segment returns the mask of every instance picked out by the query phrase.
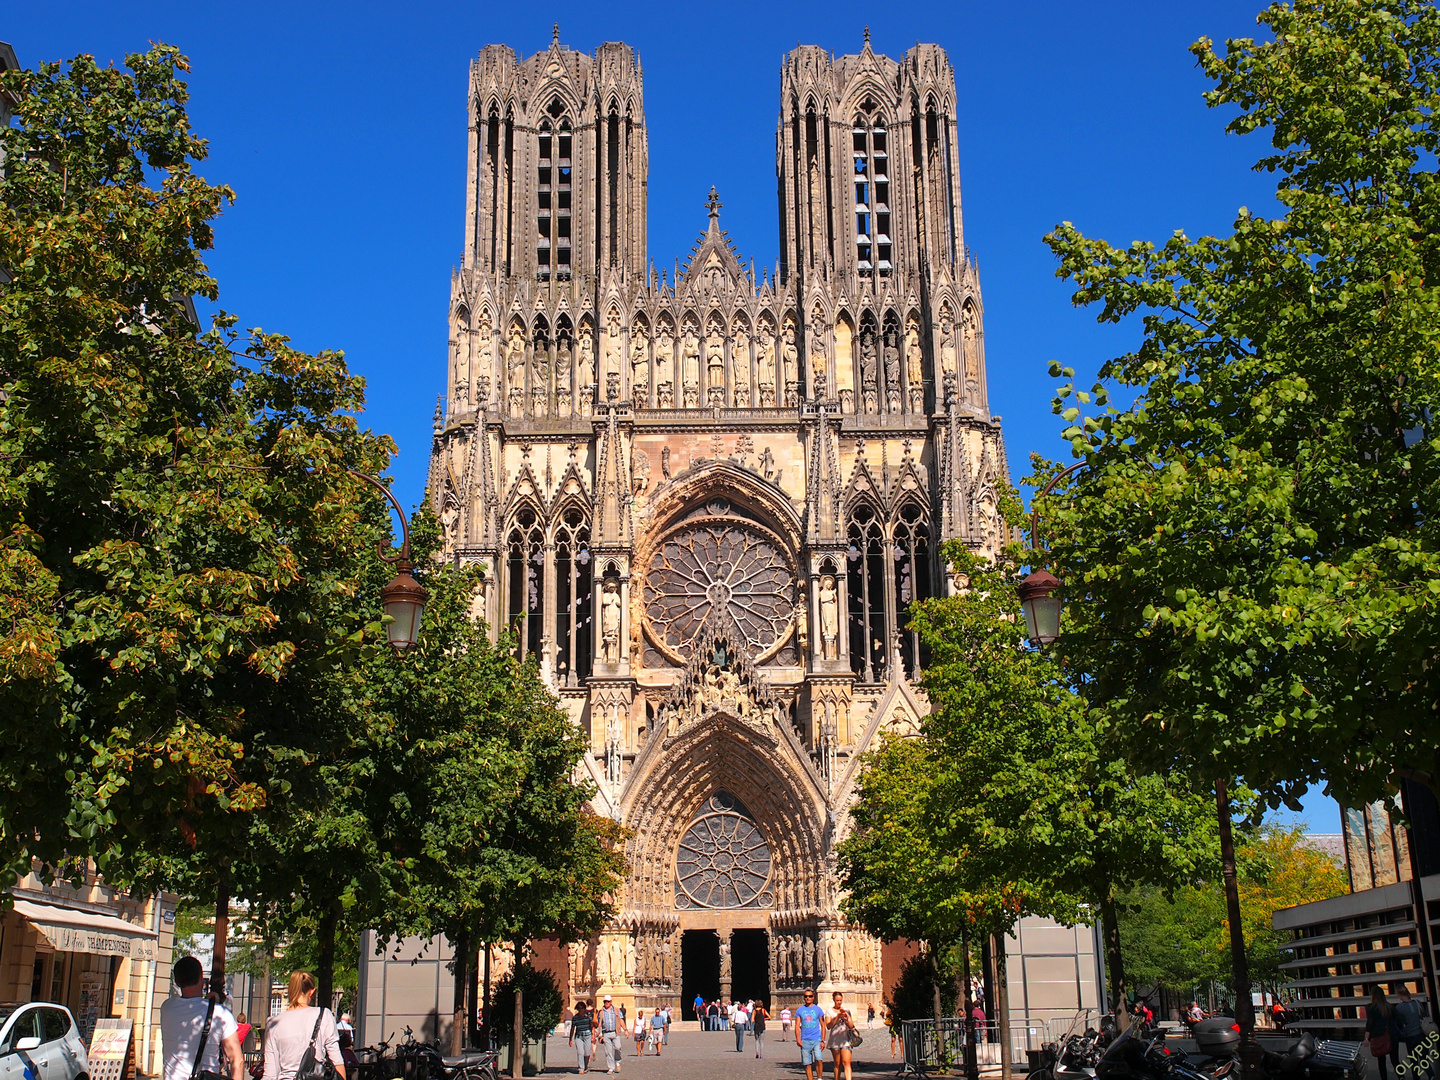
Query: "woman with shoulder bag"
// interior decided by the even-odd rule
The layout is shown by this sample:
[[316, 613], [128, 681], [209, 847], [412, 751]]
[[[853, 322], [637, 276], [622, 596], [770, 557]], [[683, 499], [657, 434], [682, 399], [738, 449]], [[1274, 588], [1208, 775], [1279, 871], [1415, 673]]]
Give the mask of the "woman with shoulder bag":
[[1386, 1057], [1396, 1067], [1398, 1078], [1399, 1050], [1396, 1037], [1394, 1008], [1389, 1003], [1386, 995], [1378, 984], [1371, 987], [1371, 996], [1365, 1007], [1366, 1014], [1365, 1023], [1366, 1041], [1376, 1061], [1380, 1080], [1386, 1080]]
[[287, 1009], [267, 1023], [265, 1031], [263, 1080], [322, 1080], [331, 1075], [346, 1080], [344, 1061], [339, 1045], [338, 1028], [333, 1014], [327, 1009], [313, 1005], [316, 989], [316, 981], [308, 972], [296, 971], [289, 977]]

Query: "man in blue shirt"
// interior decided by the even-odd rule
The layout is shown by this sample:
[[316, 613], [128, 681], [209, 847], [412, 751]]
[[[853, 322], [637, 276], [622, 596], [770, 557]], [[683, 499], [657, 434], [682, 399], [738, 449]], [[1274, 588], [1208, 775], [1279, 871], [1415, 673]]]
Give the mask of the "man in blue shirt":
[[825, 1021], [824, 1010], [816, 1004], [814, 991], [808, 988], [804, 993], [804, 1003], [795, 1013], [795, 1040], [802, 1052], [801, 1059], [806, 1071], [807, 1080], [823, 1080], [823, 1060], [821, 1056]]

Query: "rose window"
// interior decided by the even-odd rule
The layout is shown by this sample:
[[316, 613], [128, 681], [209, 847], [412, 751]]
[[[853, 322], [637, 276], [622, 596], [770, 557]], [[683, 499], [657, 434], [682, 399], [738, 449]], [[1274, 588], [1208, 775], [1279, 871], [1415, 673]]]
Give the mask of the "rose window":
[[710, 799], [705, 812], [694, 821], [680, 842], [676, 863], [677, 901], [679, 907], [736, 908], [748, 906], [758, 901], [763, 906], [769, 906], [774, 900], [766, 888], [771, 873], [771, 856], [767, 842], [753, 821], [727, 792], [719, 792]]
[[779, 538], [754, 522], [727, 516], [706, 516], [682, 522], [663, 535], [650, 561], [644, 588], [645, 609], [651, 638], [675, 662], [684, 663], [696, 637], [715, 606], [723, 607], [740, 631], [753, 661], [759, 662], [771, 656], [786, 639], [796, 602], [796, 572]]

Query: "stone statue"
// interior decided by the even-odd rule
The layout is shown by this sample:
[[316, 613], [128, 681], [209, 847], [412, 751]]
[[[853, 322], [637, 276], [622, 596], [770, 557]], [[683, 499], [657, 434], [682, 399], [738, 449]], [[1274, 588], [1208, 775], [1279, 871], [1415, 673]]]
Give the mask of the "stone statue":
[[665, 984], [669, 984], [672, 969], [671, 960], [672, 956], [671, 947], [668, 939], [662, 941], [659, 949], [660, 959], [660, 981]]
[[670, 377], [670, 363], [673, 353], [673, 336], [670, 332], [668, 325], [662, 322], [659, 327], [658, 334], [655, 340], [654, 373], [657, 384], [669, 381]]
[[862, 384], [869, 386], [874, 384], [876, 380], [876, 344], [873, 332], [867, 327], [862, 331], [860, 343], [860, 360]]
[[763, 448], [760, 461], [760, 470], [765, 479], [769, 481], [774, 481], [777, 475], [775, 467], [775, 460], [771, 449], [768, 445]]
[[525, 340], [524, 331], [518, 324], [512, 327], [507, 348], [506, 364], [509, 381], [512, 387], [520, 385], [520, 381], [523, 377], [523, 369], [525, 353]]
[[823, 658], [829, 660], [836, 659], [838, 655], [838, 594], [834, 576], [828, 574], [821, 577], [818, 597], [819, 603]]
[[643, 448], [635, 447], [632, 457], [632, 492], [636, 495], [644, 494], [648, 486], [651, 467], [648, 454]]
[[681, 376], [684, 407], [693, 408], [698, 404], [698, 394], [700, 370], [700, 354], [698, 338], [695, 325], [686, 325], [681, 350]]
[[940, 354], [942, 368], [946, 373], [953, 374], [955, 370], [956, 347], [953, 323], [951, 321], [947, 311], [942, 317], [941, 327]]
[[579, 369], [579, 385], [582, 389], [595, 384], [595, 368], [593, 338], [592, 331], [588, 324], [583, 324], [580, 329], [578, 335]]
[[785, 379], [787, 386], [798, 380], [798, 352], [795, 341], [796, 332], [793, 322], [787, 321], [783, 333], [782, 358]]
[[664, 446], [661, 450], [661, 468], [662, 478], [667, 481], [671, 476], [671, 467], [670, 463], [671, 455], [671, 451], [669, 446]]
[[814, 940], [807, 934], [803, 940], [803, 978], [808, 980], [815, 978], [815, 966], [816, 952]]
[[571, 380], [573, 353], [570, 335], [562, 333], [557, 340], [556, 365], [556, 373], [557, 383], [563, 388], [568, 389]]
[[844, 960], [844, 948], [843, 943], [837, 935], [832, 934], [827, 944], [826, 950], [827, 976], [831, 981], [838, 981], [843, 978]]
[[471, 364], [470, 331], [463, 321], [457, 321], [456, 332], [456, 359], [455, 376], [456, 396], [462, 400], [466, 397], [470, 383]]
[[720, 942], [719, 946], [720, 960], [720, 977], [722, 981], [728, 981], [731, 975], [731, 946], [728, 932], [719, 934]]
[[961, 329], [964, 364], [964, 376], [968, 384], [978, 385], [979, 357], [977, 320], [973, 309], [968, 306], [962, 309], [962, 324]]
[[601, 624], [602, 638], [602, 654], [605, 662], [614, 664], [619, 662], [619, 650], [621, 606], [618, 583], [612, 580], [606, 582], [603, 588]]
[[544, 337], [537, 335], [534, 343], [532, 364], [535, 377], [534, 386], [548, 389], [550, 378], [550, 363], [548, 343]]
[[773, 390], [775, 379], [774, 356], [774, 345], [768, 335], [760, 338], [758, 343], [756, 363], [757, 381], [762, 390], [768, 386]]
[[635, 341], [631, 356], [632, 374], [631, 389], [637, 392], [642, 388], [648, 386], [650, 369], [649, 350], [650, 341], [642, 329]]
[[796, 612], [796, 634], [801, 656], [802, 665], [809, 651], [809, 643], [808, 602], [803, 581], [798, 588], [798, 592]]
[[892, 389], [897, 389], [900, 384], [900, 357], [898, 333], [893, 330], [885, 335], [883, 352], [884, 366], [887, 386]]
[[923, 369], [919, 329], [917, 325], [912, 321], [907, 327], [905, 339], [905, 353], [907, 368], [907, 382], [911, 388], [920, 387], [923, 383]]
[[609, 316], [607, 327], [607, 335], [604, 372], [607, 377], [611, 374], [619, 375], [620, 369], [620, 361], [622, 348], [621, 331], [618, 315], [613, 310]]
[[724, 338], [720, 327], [716, 324], [712, 323], [707, 331], [706, 361], [708, 377], [707, 386], [712, 387], [724, 387]]

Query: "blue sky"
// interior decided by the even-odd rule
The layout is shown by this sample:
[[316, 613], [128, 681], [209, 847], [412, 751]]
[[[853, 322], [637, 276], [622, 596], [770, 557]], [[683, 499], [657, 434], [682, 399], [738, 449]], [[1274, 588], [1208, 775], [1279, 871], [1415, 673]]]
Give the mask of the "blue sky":
[[[982, 271], [992, 411], [1002, 416], [1014, 479], [1025, 476], [1031, 451], [1064, 458], [1046, 365], [1055, 358], [1087, 375], [1136, 340], [1135, 327], [1100, 327], [1091, 313], [1074, 309], [1041, 237], [1060, 220], [1115, 242], [1228, 232], [1238, 208], [1272, 209], [1273, 182], [1248, 170], [1266, 144], [1224, 135], [1225, 115], [1204, 106], [1205, 79], [1186, 48], [1195, 39], [1255, 36], [1258, 0], [886, 4], [818, 3], [620, 5], [522, 2], [513, 4], [83, 3], [10, 4], [0, 30], [27, 66], [84, 52], [118, 63], [153, 40], [175, 44], [191, 57], [191, 121], [212, 146], [201, 173], [235, 188], [239, 197], [220, 222], [210, 264], [220, 283], [221, 305], [249, 325], [289, 334], [302, 349], [341, 348], [369, 385], [368, 425], [392, 435], [402, 450], [393, 467], [399, 498], [409, 506], [422, 496], [434, 401], [443, 384], [449, 273], [460, 257], [463, 230], [468, 60], [487, 42], [507, 43], [524, 56], [547, 47], [555, 20], [566, 45], [589, 52], [605, 40], [625, 40], [642, 55], [650, 139], [649, 256], [663, 266], [686, 254], [705, 221], [704, 197], [714, 183], [724, 203], [722, 222], [745, 257], [773, 265], [778, 253], [774, 149], [780, 58], [799, 41], [843, 53], [858, 51], [868, 24], [875, 50], [897, 56], [920, 39], [944, 46], [957, 72], [965, 235]], [[1339, 831], [1335, 804], [1315, 795], [1303, 816], [1319, 831]]]

